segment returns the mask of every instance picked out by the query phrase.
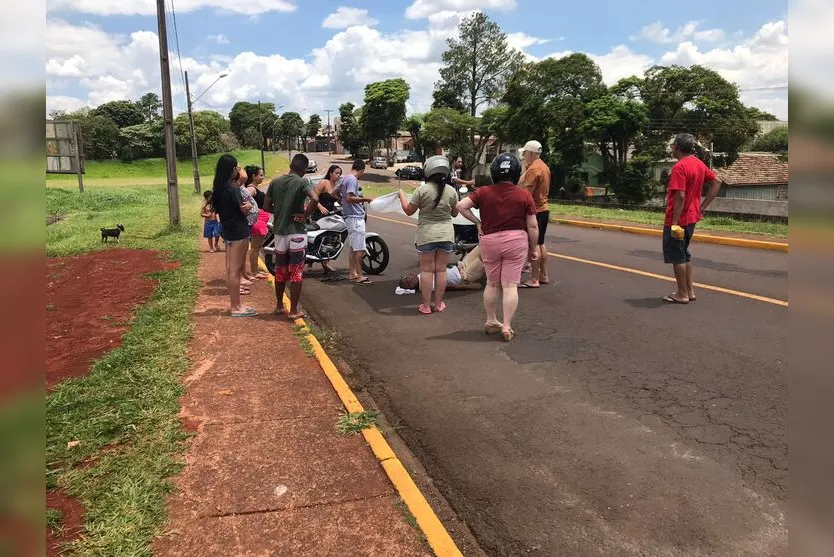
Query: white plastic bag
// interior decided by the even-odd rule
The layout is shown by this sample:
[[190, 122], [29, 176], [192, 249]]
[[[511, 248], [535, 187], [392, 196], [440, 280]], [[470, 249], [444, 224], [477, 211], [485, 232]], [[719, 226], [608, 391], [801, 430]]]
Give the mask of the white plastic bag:
[[376, 212], [389, 213], [396, 213], [403, 214], [398, 192], [393, 192], [378, 197], [371, 201], [369, 205], [370, 209]]

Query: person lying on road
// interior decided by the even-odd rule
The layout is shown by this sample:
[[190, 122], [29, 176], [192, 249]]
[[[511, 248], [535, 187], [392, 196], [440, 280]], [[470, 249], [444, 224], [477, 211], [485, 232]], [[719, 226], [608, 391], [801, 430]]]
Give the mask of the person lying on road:
[[[480, 248], [476, 246], [466, 257], [455, 265], [448, 266], [446, 270], [447, 290], [479, 290], [484, 287], [481, 282], [485, 274], [483, 264], [480, 253]], [[421, 282], [420, 274], [414, 273], [402, 276], [399, 283], [399, 289], [421, 291]], [[431, 286], [433, 291], [434, 285]]]

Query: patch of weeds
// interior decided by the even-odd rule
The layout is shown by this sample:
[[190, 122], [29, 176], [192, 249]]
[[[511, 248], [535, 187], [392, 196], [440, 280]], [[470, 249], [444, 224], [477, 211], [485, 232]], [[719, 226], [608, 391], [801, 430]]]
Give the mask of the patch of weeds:
[[46, 508], [46, 526], [54, 531], [55, 530], [59, 530], [61, 527], [61, 523], [63, 516], [61, 510], [56, 508]]
[[335, 351], [339, 346], [343, 339], [341, 332], [337, 329], [326, 327], [311, 326], [311, 332], [316, 338], [325, 350], [330, 351]]
[[314, 357], [314, 352], [313, 347], [309, 337], [311, 330], [304, 326], [298, 325], [294, 325], [294, 334], [298, 339], [301, 347], [309, 357]]
[[355, 435], [361, 432], [362, 430], [371, 428], [376, 426], [379, 412], [372, 410], [366, 410], [361, 412], [351, 412], [342, 411], [341, 415], [336, 424], [336, 429], [340, 434], [349, 435]]
[[416, 531], [424, 544], [428, 545], [428, 541], [425, 535], [420, 528], [415, 518], [402, 498], [398, 497], [395, 502], [395, 505], [401, 514], [403, 521]]
[[46, 311], [53, 312], [51, 311], [56, 311], [56, 309], [55, 305], [51, 304], [47, 304], [46, 307]]

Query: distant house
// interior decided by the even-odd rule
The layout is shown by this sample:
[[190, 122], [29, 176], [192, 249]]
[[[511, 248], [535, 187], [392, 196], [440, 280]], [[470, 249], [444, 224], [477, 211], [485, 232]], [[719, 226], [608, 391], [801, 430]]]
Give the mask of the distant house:
[[787, 201], [789, 175], [787, 162], [782, 162], [777, 155], [770, 153], [749, 152], [740, 154], [737, 160], [727, 167], [715, 171], [722, 182], [719, 197], [742, 199], [774, 201]]

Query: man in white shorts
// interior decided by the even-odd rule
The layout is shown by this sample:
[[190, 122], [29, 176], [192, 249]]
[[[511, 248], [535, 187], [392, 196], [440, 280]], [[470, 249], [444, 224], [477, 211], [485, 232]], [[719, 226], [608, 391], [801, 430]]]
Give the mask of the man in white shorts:
[[360, 158], [353, 162], [351, 172], [342, 179], [340, 190], [343, 214], [348, 232], [348, 240], [350, 267], [349, 279], [357, 284], [366, 285], [374, 283], [362, 273], [361, 261], [365, 254], [365, 228], [366, 210], [364, 204], [371, 202], [372, 198], [360, 197], [358, 178], [364, 173], [365, 163]]

